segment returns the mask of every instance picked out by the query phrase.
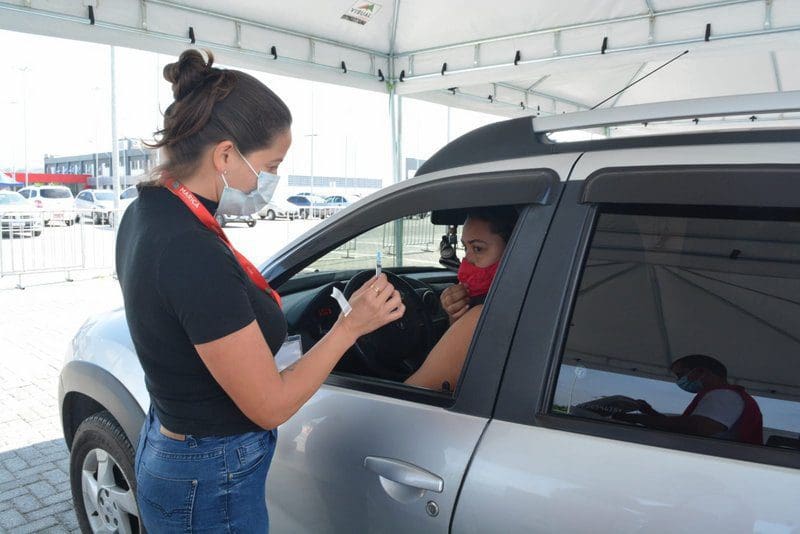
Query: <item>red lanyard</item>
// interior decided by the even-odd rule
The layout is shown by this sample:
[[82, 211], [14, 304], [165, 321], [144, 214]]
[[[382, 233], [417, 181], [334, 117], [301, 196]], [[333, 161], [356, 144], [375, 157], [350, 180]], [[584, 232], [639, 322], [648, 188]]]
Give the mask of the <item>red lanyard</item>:
[[167, 189], [181, 200], [194, 214], [200, 221], [205, 226], [216, 234], [229, 248], [241, 266], [245, 271], [253, 283], [262, 291], [269, 292], [281, 307], [281, 299], [277, 291], [271, 288], [266, 280], [252, 263], [234, 248], [219, 224], [216, 220], [190, 190], [177, 181], [171, 178], [166, 178], [163, 181]]

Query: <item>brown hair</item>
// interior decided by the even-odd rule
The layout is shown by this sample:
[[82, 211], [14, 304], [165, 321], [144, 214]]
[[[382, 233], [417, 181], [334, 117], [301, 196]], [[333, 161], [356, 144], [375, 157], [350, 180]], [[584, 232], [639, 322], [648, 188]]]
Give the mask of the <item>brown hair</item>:
[[468, 211], [467, 219], [477, 219], [489, 223], [490, 231], [495, 234], [500, 236], [507, 245], [512, 234], [518, 218], [518, 212], [513, 206], [493, 206], [491, 207], [485, 207], [473, 208]]
[[199, 166], [201, 154], [209, 147], [224, 140], [231, 140], [243, 154], [270, 146], [276, 136], [291, 127], [292, 118], [288, 107], [277, 95], [257, 79], [241, 71], [212, 67], [214, 58], [210, 51], [205, 50], [207, 61], [198, 50], [190, 49], [182, 53], [177, 62], [166, 65], [163, 71], [164, 78], [172, 84], [174, 101], [164, 112], [164, 127], [155, 134], [159, 139], [149, 147], [163, 149], [166, 162], [153, 170], [156, 185], [161, 175], [167, 174], [177, 179], [182, 179], [192, 174]]

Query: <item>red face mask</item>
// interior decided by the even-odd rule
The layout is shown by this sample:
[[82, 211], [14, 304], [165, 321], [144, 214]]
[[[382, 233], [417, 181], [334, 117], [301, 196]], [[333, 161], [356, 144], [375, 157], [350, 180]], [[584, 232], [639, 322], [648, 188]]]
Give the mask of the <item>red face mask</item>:
[[481, 268], [465, 260], [461, 262], [458, 272], [458, 278], [459, 282], [467, 287], [469, 295], [472, 298], [481, 296], [487, 294], [499, 265], [499, 261], [488, 267]]

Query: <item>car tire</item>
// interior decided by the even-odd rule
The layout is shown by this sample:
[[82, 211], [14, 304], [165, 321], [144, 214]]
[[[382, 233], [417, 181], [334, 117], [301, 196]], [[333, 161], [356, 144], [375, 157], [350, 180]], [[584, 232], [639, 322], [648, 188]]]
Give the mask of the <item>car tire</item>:
[[99, 213], [93, 213], [92, 216], [92, 221], [93, 225], [100, 225], [102, 221], [102, 219]]
[[220, 215], [217, 215], [215, 218], [220, 226], [220, 227], [224, 228], [226, 226], [226, 222], [224, 216]]
[[70, 219], [65, 219], [64, 222], [65, 226], [70, 227], [68, 226], [72, 226], [75, 222], [74, 220]]
[[268, 210], [266, 216], [267, 219], [271, 221], [274, 221], [276, 217], [276, 215], [274, 211], [272, 210]]
[[[136, 533], [143, 532], [135, 499], [136, 491], [136, 481], [134, 469], [135, 450], [117, 422], [107, 410], [93, 415], [84, 420], [77, 429], [70, 454], [70, 477], [74, 508], [82, 532], [90, 532], [123, 530], [120, 526], [129, 526], [128, 531]], [[96, 495], [86, 503], [85, 498], [92, 494]]]
[[37, 230], [33, 232], [34, 237], [38, 237], [41, 236], [42, 232], [42, 230]]
[[267, 217], [264, 215], [260, 215], [259, 213], [259, 217], [262, 221], [263, 220]]
[[255, 220], [257, 219], [252, 219], [247, 222], [247, 226], [251, 228], [255, 226], [257, 221]]

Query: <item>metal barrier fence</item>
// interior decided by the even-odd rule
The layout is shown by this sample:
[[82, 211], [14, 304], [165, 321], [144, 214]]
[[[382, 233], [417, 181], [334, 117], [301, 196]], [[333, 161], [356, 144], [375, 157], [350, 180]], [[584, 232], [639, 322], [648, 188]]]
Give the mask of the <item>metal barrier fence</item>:
[[0, 212], [0, 278], [18, 276], [18, 286], [22, 288], [22, 275], [63, 272], [66, 280], [71, 280], [71, 272], [85, 270], [96, 270], [110, 273], [114, 272], [114, 257], [115, 221], [119, 221], [119, 215], [113, 212], [96, 212], [71, 209], [67, 210], [43, 210]]
[[[435, 245], [438, 243], [437, 238], [438, 228], [431, 223], [429, 213], [416, 215], [407, 217], [403, 219], [402, 236], [402, 242], [404, 246], [418, 247], [427, 252], [435, 250]], [[394, 224], [386, 224], [383, 228], [383, 238], [382, 242], [383, 248], [392, 253], [395, 245], [396, 237], [396, 232]]]

